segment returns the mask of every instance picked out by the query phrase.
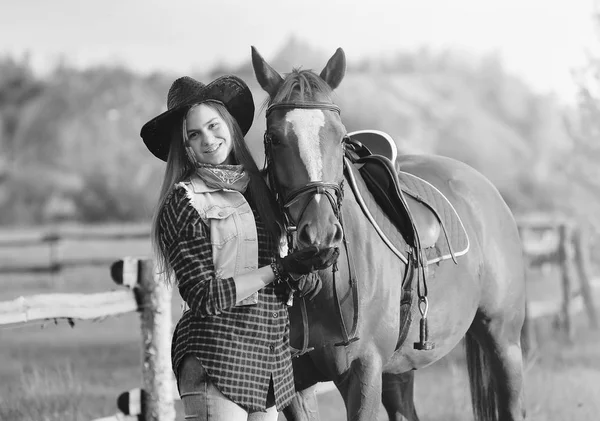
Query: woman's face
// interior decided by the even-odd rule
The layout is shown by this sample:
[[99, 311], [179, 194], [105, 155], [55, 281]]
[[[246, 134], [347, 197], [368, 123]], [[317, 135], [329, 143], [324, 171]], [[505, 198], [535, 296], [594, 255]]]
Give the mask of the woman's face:
[[231, 153], [233, 146], [232, 135], [226, 123], [215, 109], [205, 104], [200, 104], [190, 109], [187, 115], [186, 125], [189, 144], [195, 154], [197, 159], [200, 163], [217, 165], [218, 164], [232, 164], [232, 158]]

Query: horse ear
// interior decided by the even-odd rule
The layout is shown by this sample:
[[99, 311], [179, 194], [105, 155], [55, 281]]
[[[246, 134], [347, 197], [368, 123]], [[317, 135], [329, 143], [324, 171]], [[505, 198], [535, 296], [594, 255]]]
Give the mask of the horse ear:
[[331, 58], [330, 58], [325, 67], [320, 74], [320, 76], [332, 89], [336, 89], [341, 82], [345, 74], [346, 65], [345, 52], [339, 47]]
[[256, 49], [253, 45], [251, 48], [252, 56], [252, 62], [256, 78], [261, 87], [269, 94], [271, 98], [275, 95], [284, 79], [263, 59]]

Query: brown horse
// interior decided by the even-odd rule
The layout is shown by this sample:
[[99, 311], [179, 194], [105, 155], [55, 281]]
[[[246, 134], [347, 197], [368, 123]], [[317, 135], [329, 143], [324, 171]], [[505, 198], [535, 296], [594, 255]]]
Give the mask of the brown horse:
[[[381, 400], [391, 420], [418, 420], [413, 401], [413, 370], [428, 366], [449, 353], [464, 336], [474, 415], [477, 420], [524, 420], [522, 360], [520, 337], [525, 311], [524, 264], [521, 243], [513, 216], [497, 190], [483, 175], [463, 163], [445, 157], [424, 155], [400, 156], [395, 163], [396, 173], [445, 198], [457, 216], [468, 247], [449, 252], [452, 258], [429, 259], [413, 247], [403, 260], [384, 240], [359, 205], [358, 196], [348, 189], [352, 172], [344, 169], [350, 163], [343, 158], [348, 144], [339, 109], [332, 101], [332, 92], [342, 81], [346, 67], [344, 52], [339, 48], [319, 75], [309, 70], [294, 70], [282, 78], [252, 46], [253, 67], [259, 84], [269, 94], [265, 143], [271, 182], [294, 230], [295, 246], [339, 247], [341, 252], [335, 268], [322, 271], [323, 288], [313, 301], [298, 301], [290, 311], [292, 344], [303, 344], [305, 353], [293, 361], [298, 397], [284, 413], [288, 419], [318, 419], [311, 387], [318, 382], [333, 381], [344, 399], [348, 420], [375, 420]], [[423, 253], [435, 252], [443, 240], [428, 245], [426, 237], [419, 247]], [[446, 240], [450, 246], [453, 234], [447, 226]], [[303, 305], [306, 324], [302, 323]], [[424, 321], [428, 332], [420, 328]], [[309, 325], [308, 336], [302, 330]], [[411, 301], [411, 294], [419, 296]]]

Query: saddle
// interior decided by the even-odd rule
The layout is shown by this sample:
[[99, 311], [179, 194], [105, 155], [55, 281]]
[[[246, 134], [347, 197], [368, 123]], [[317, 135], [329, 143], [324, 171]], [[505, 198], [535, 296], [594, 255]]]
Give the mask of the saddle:
[[374, 197], [376, 202], [402, 235], [409, 246], [418, 250], [435, 246], [441, 232], [440, 218], [435, 210], [428, 204], [411, 195], [400, 181], [393, 163], [397, 156], [396, 145], [388, 134], [378, 131], [364, 131], [349, 133], [346, 143], [346, 156], [358, 169], [367, 187]]

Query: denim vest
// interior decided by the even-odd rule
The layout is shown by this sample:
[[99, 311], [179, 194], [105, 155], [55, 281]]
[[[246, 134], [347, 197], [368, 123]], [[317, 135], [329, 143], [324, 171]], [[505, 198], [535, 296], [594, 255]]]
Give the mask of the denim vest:
[[[235, 276], [258, 268], [258, 242], [255, 218], [251, 208], [242, 194], [238, 191], [219, 189], [208, 187], [200, 177], [194, 175], [187, 181], [181, 182], [176, 185], [184, 188], [190, 201], [210, 230], [210, 237], [216, 278], [226, 278]], [[258, 304], [258, 291], [238, 303], [235, 306], [254, 305]], [[186, 304], [183, 311], [187, 309]]]

